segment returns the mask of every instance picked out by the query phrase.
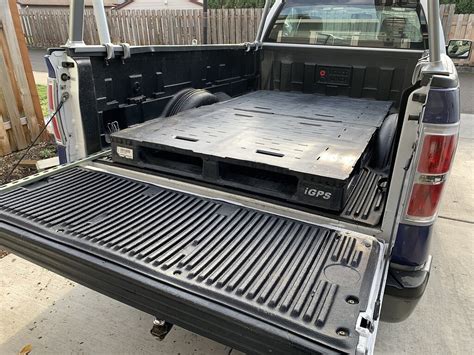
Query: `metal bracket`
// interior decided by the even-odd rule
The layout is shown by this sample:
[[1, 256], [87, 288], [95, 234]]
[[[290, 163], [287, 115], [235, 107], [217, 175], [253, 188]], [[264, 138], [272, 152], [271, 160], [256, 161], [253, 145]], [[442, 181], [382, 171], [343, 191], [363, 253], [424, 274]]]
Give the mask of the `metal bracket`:
[[130, 44], [126, 43], [120, 43], [120, 45], [123, 49], [123, 54], [122, 58], [123, 60], [127, 59], [131, 57]]
[[253, 48], [254, 51], [257, 51], [261, 49], [262, 47], [262, 43], [258, 41], [253, 41], [255, 42], [245, 42], [244, 45], [246, 52], [250, 52]]
[[109, 60], [114, 58], [115, 56], [113, 45], [112, 43], [105, 43], [104, 46], [106, 49], [106, 60]]

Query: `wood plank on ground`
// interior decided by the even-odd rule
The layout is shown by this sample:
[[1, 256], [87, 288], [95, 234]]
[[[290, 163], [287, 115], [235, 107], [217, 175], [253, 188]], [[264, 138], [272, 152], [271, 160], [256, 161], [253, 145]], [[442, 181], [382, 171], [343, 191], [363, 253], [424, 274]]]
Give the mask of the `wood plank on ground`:
[[36, 168], [37, 160], [31, 159], [23, 159], [19, 164], [19, 166], [31, 168]]

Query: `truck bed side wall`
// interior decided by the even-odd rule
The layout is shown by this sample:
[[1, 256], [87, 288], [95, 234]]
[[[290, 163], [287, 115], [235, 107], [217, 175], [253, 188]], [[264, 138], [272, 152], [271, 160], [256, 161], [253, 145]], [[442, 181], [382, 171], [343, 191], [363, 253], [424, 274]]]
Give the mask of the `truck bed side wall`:
[[212, 92], [224, 92], [229, 95], [236, 96], [256, 88], [259, 73], [258, 66], [258, 52], [247, 52], [241, 47], [217, 47], [166, 47], [155, 53], [152, 46], [147, 53], [132, 53], [131, 58], [124, 60], [120, 57], [107, 61], [100, 55], [87, 54], [88, 56], [73, 54], [81, 74], [79, 84], [81, 93], [80, 102], [82, 114], [83, 126], [91, 128], [85, 132], [87, 153], [92, 154], [105, 145], [104, 134], [108, 123], [117, 121], [121, 129], [159, 116], [169, 99], [177, 92], [187, 87], [204, 88]]

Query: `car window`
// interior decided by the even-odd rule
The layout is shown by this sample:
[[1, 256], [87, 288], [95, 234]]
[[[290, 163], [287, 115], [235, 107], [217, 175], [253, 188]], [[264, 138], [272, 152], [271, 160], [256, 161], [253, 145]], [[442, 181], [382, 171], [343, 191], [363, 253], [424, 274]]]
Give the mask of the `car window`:
[[289, 0], [283, 5], [267, 39], [267, 42], [327, 45], [371, 47], [380, 47], [418, 49], [425, 49], [419, 14], [416, 7], [405, 7], [394, 5], [375, 5], [375, 0], [348, 0], [344, 1], [324, 0]]

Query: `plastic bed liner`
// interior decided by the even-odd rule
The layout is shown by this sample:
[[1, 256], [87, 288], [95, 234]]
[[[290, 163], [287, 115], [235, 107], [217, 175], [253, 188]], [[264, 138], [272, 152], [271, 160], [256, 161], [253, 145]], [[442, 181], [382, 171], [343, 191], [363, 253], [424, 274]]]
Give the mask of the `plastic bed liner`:
[[365, 164], [364, 157], [368, 150], [369, 143], [389, 112], [392, 102], [298, 93], [294, 92], [256, 91], [228, 101], [183, 112], [168, 118], [159, 118], [112, 134], [112, 149], [114, 161], [130, 165], [171, 173], [221, 185], [234, 187], [283, 199], [335, 211], [342, 211], [354, 187], [354, 182]]
[[209, 199], [89, 169], [75, 167], [0, 195], [0, 244], [66, 276], [133, 306], [199, 333], [248, 352], [287, 353], [291, 351], [306, 353], [354, 352], [359, 342], [356, 326], [360, 313], [374, 305], [374, 290], [382, 263], [383, 247], [375, 238], [361, 234], [314, 225], [258, 211], [218, 200]]

